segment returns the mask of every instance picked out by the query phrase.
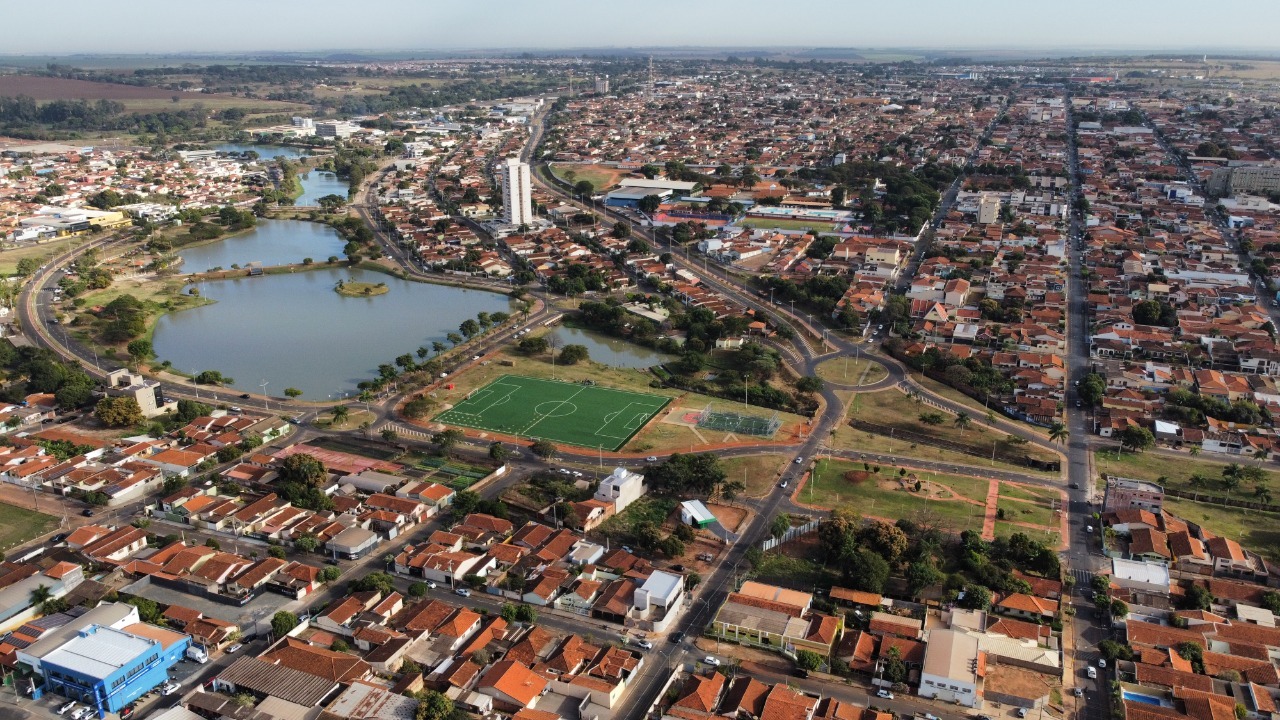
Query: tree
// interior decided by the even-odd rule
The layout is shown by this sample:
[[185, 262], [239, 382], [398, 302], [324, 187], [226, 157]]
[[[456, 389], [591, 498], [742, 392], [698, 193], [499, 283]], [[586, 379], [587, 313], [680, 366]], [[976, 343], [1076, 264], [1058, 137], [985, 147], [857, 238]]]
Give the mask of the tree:
[[323, 463], [310, 454], [304, 453], [297, 453], [286, 458], [282, 461], [280, 469], [280, 480], [286, 483], [296, 483], [312, 487], [317, 487], [324, 483], [328, 473]]
[[154, 354], [152, 343], [145, 339], [140, 338], [130, 342], [127, 346], [127, 351], [131, 359], [135, 364], [143, 361], [150, 357]]
[[480, 327], [476, 320], [468, 318], [461, 323], [459, 327], [459, 332], [468, 339], [472, 338], [480, 332]]
[[712, 453], [688, 454], [674, 453], [664, 462], [646, 467], [644, 471], [646, 482], [656, 493], [681, 494], [687, 493], [708, 495], [725, 481], [727, 476], [719, 461], [719, 457]]
[[510, 451], [500, 442], [493, 442], [489, 448], [489, 455], [494, 461], [502, 463], [506, 461], [510, 454]]
[[1201, 585], [1193, 584], [1187, 590], [1184, 594], [1180, 604], [1183, 609], [1190, 610], [1211, 610], [1213, 602], [1213, 596], [1211, 592]]
[[450, 720], [455, 710], [452, 700], [439, 692], [432, 690], [419, 691], [415, 696], [419, 703], [415, 713], [415, 720]]
[[954, 419], [954, 425], [962, 431], [969, 427], [972, 421], [970, 415], [966, 412], [960, 411]]
[[906, 550], [909, 544], [909, 540], [905, 532], [895, 525], [878, 520], [870, 523], [858, 531], [857, 538], [862, 546], [872, 551], [890, 563], [895, 563]]
[[96, 404], [94, 413], [98, 420], [109, 427], [124, 427], [140, 424], [143, 420], [142, 411], [136, 399], [131, 397], [105, 397]]
[[613, 226], [610, 233], [614, 238], [623, 239], [629, 238], [632, 232], [632, 228], [630, 223], [624, 220], [618, 220]]
[[299, 625], [299, 621], [296, 615], [287, 611], [279, 611], [274, 614], [271, 622], [272, 632], [277, 637], [281, 637], [287, 634]]
[[890, 575], [890, 568], [888, 562], [871, 550], [863, 548], [847, 554], [842, 560], [841, 570], [846, 582], [850, 583], [852, 589], [875, 593], [882, 593]]
[[545, 460], [554, 456], [558, 451], [557, 446], [550, 442], [545, 440], [537, 440], [530, 447], [531, 451], [536, 455]]
[[350, 412], [349, 408], [344, 405], [336, 405], [331, 410], [333, 425], [339, 425], [345, 422], [349, 418]]
[[924, 589], [941, 583], [945, 578], [944, 574], [934, 566], [932, 562], [922, 559], [909, 565], [905, 574], [910, 594], [914, 598], [918, 598]]
[[425, 582], [418, 581], [409, 584], [408, 590], [409, 596], [413, 598], [420, 598], [426, 595], [428, 588]]
[[539, 335], [538, 337], [526, 337], [521, 339], [517, 344], [517, 350], [522, 353], [528, 355], [536, 355], [544, 353], [549, 349], [550, 345], [548, 339]]
[[574, 193], [585, 196], [592, 196], [595, 192], [595, 185], [586, 179], [580, 180], [574, 185]]
[[41, 583], [31, 590], [29, 596], [29, 601], [31, 605], [39, 605], [44, 603], [53, 598], [53, 593], [47, 585]]
[[822, 656], [815, 652], [802, 649], [797, 651], [795, 661], [796, 667], [808, 671], [816, 671], [822, 666], [823, 662]]
[[769, 527], [770, 535], [775, 539], [781, 539], [791, 527], [791, 519], [787, 513], [780, 513], [771, 520]]
[[802, 376], [795, 381], [795, 386], [798, 391], [806, 393], [818, 393], [823, 389], [824, 383], [822, 379], [814, 376]]
[[281, 546], [277, 545], [273, 545], [268, 548], [268, 555], [273, 558], [282, 559], [286, 559], [286, 550]]
[[292, 387], [286, 387], [283, 392], [286, 396], [290, 398], [296, 398], [301, 396], [304, 394], [302, 390]]
[[448, 455], [452, 449], [463, 439], [464, 435], [461, 430], [450, 428], [432, 436], [432, 440], [438, 447], [443, 454]]
[[975, 584], [969, 584], [964, 587], [963, 594], [963, 598], [958, 596], [956, 601], [958, 605], [967, 609], [983, 610], [987, 610], [990, 606], [992, 599], [992, 594], [991, 590], [984, 586]]
[[570, 344], [563, 347], [560, 351], [559, 358], [559, 362], [564, 365], [569, 366], [574, 365], [581, 361], [589, 359], [589, 351], [585, 346], [578, 344]]
[[1070, 433], [1066, 426], [1061, 421], [1055, 421], [1049, 429], [1049, 437], [1051, 441], [1061, 444], [1066, 442], [1070, 435]]
[[657, 211], [661, 204], [661, 198], [656, 195], [648, 195], [640, 199], [638, 205], [638, 209], [643, 213], [651, 215]]
[[1151, 431], [1146, 428], [1135, 425], [1128, 425], [1121, 433], [1120, 438], [1122, 447], [1128, 447], [1136, 452], [1140, 452], [1155, 446], [1155, 439]]

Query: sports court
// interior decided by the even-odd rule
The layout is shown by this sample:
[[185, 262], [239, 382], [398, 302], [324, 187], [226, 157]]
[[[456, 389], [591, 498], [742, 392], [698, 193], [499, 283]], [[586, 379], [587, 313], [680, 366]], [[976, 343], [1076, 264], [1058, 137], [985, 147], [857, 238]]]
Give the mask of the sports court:
[[543, 439], [582, 447], [618, 450], [670, 402], [667, 397], [609, 389], [596, 386], [510, 375], [505, 375], [470, 393], [467, 398], [434, 418], [436, 422], [526, 438]]

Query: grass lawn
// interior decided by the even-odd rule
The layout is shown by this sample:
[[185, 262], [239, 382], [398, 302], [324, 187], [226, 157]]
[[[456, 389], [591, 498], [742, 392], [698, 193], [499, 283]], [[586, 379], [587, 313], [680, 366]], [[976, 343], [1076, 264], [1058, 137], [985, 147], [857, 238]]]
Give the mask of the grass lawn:
[[[1162, 486], [1210, 495], [1227, 495], [1225, 491], [1217, 488], [1199, 489], [1191, 487], [1189, 480], [1192, 475], [1198, 473], [1216, 479], [1221, 477], [1223, 469], [1230, 463], [1206, 459], [1204, 455], [1193, 457], [1187, 455], [1171, 456], [1149, 452], [1137, 453], [1108, 450], [1094, 452], [1095, 465], [1099, 474], [1108, 474], [1155, 482], [1163, 476]], [[1262, 467], [1268, 471], [1269, 480], [1277, 479], [1270, 462], [1263, 462]], [[1253, 493], [1253, 487], [1242, 487], [1236, 490], [1236, 494]], [[1240, 459], [1241, 464], [1256, 464], [1256, 461]]]
[[615, 390], [593, 385], [507, 375], [474, 392], [450, 409], [436, 416], [434, 421], [522, 437], [537, 437], [583, 447], [603, 447], [616, 451], [667, 405], [669, 397]]
[[0, 550], [6, 551], [31, 539], [55, 529], [59, 523], [58, 518], [31, 510], [0, 503]]
[[[596, 192], [600, 192], [614, 187], [623, 178], [629, 176], [629, 172], [606, 166], [573, 164], [551, 164], [550, 168], [552, 173], [557, 177], [571, 184], [586, 180], [592, 183]], [[572, 179], [567, 174], [573, 172]]]
[[[912, 376], [912, 380], [931, 392], [954, 402], [966, 405], [972, 409], [971, 414], [973, 418], [985, 422], [991, 410], [975, 399], [945, 384], [924, 376], [917, 374]], [[1046, 429], [1036, 425], [1008, 417], [996, 412], [995, 417], [1032, 431], [1046, 438], [1048, 434]]]
[[1021, 532], [1033, 540], [1045, 542], [1051, 548], [1061, 548], [1062, 541], [1060, 533], [1047, 529], [1043, 530], [1015, 525], [1010, 522], [996, 521], [994, 533], [997, 538], [1007, 538], [1016, 533]]
[[1060, 500], [1062, 496], [1058, 492], [1050, 489], [1010, 483], [1001, 483], [1000, 490], [1000, 497], [1035, 503], [1048, 503], [1048, 500], [1056, 498]]
[[1051, 475], [1031, 467], [1013, 464], [998, 460], [992, 463], [990, 456], [982, 457], [928, 445], [914, 444], [897, 439], [889, 440], [883, 436], [856, 429], [842, 424], [835, 432], [833, 438], [833, 447], [846, 449], [863, 450], [907, 457], [914, 459], [952, 463], [971, 466], [978, 472], [987, 467], [1025, 473], [1029, 475]]
[[1054, 512], [1050, 510], [1048, 503], [1034, 503], [1006, 498], [1002, 496], [998, 501], [998, 509], [1005, 511], [1005, 519], [1011, 522], [1031, 523], [1051, 528], [1055, 523], [1056, 518]]
[[[851, 417], [897, 429], [969, 446], [989, 457], [994, 442], [1004, 442], [1007, 436], [1002, 432], [972, 424], [964, 430], [954, 425], [955, 416], [914, 401], [898, 390], [890, 389], [871, 393], [858, 393], [849, 409]], [[1027, 444], [1016, 449], [1021, 453], [1037, 459], [1046, 460], [1058, 459], [1055, 454]], [[927, 425], [919, 420], [920, 415], [928, 412], [941, 412], [945, 417], [944, 422], [938, 425]], [[980, 416], [970, 415], [975, 419]]]
[[842, 385], [853, 386], [873, 384], [882, 380], [888, 376], [888, 370], [879, 363], [863, 358], [837, 358], [820, 363], [816, 368], [816, 375], [826, 381]]
[[1252, 550], [1273, 561], [1280, 561], [1280, 514], [1262, 512], [1238, 508], [1232, 508], [1165, 496], [1164, 509], [1178, 517], [1201, 526], [1214, 534], [1236, 540], [1248, 549]]
[[721, 461], [721, 466], [725, 469], [727, 480], [742, 480], [746, 486], [744, 495], [752, 497], [762, 497], [769, 493], [774, 487], [780, 472], [789, 462], [788, 456], [776, 454], [765, 454], [742, 457], [728, 458]]
[[[955, 498], [944, 491], [939, 499], [928, 499], [921, 493], [899, 488], [895, 480], [897, 473], [890, 468], [885, 468], [856, 483], [844, 478], [847, 471], [864, 471], [863, 464], [839, 460], [819, 460], [813, 473], [797, 499], [807, 504], [849, 510], [863, 515], [885, 518], [909, 518], [918, 514], [934, 514], [942, 524], [957, 532], [967, 529], [981, 529], [985, 506]], [[987, 482], [979, 479], [921, 472], [917, 478], [928, 483], [935, 483], [948, 487], [961, 497], [984, 503], [987, 492]]]
[[318, 428], [340, 431], [360, 428], [363, 423], [376, 421], [376, 414], [367, 411], [351, 409], [346, 419], [335, 424], [332, 412], [317, 416], [313, 424]]
[[11, 275], [15, 273], [18, 261], [25, 258], [34, 258], [42, 262], [47, 259], [62, 253], [74, 247], [78, 247], [90, 241], [90, 237], [63, 237], [35, 243], [7, 244], [0, 245], [0, 274]]

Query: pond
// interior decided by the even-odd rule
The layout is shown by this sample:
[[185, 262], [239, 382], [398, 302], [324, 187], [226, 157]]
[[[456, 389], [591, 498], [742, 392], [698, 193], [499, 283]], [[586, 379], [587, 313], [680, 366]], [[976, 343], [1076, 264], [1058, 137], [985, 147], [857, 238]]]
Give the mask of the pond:
[[[158, 360], [167, 360], [183, 374], [215, 369], [234, 379], [233, 388], [258, 392], [265, 379], [268, 393], [279, 397], [287, 386], [303, 390], [303, 400], [321, 400], [357, 392], [356, 383], [374, 377], [378, 365], [441, 340], [479, 312], [510, 312], [510, 299], [500, 294], [409, 281], [378, 272], [345, 268], [329, 268], [285, 274], [210, 281], [197, 284], [200, 293], [216, 303], [159, 317], [152, 341]], [[330, 227], [299, 221], [265, 221], [250, 233], [182, 252], [187, 271], [218, 265], [245, 264], [253, 260], [296, 262], [308, 256], [321, 260], [341, 252], [343, 242]], [[344, 297], [333, 290], [339, 281], [387, 284], [389, 293], [370, 297]]]
[[[334, 173], [314, 170], [300, 175], [303, 191], [302, 195], [294, 202], [297, 206], [315, 206], [319, 198], [333, 193], [346, 199], [350, 183], [338, 178]], [[261, 162], [267, 163], [278, 157], [282, 157], [288, 160], [297, 160], [310, 154], [307, 148], [277, 145], [267, 145], [226, 143], [215, 145], [213, 149], [220, 152], [235, 153], [242, 153], [250, 151], [258, 153]]]
[[298, 263], [309, 257], [321, 263], [331, 256], [343, 256], [344, 240], [331, 228], [323, 224], [296, 220], [260, 220], [257, 226], [247, 232], [214, 242], [180, 250], [178, 254], [184, 261], [179, 270], [184, 273], [204, 272], [215, 267], [230, 268], [233, 264], [246, 265], [252, 262], [260, 262], [265, 266]]
[[549, 341], [554, 336], [562, 348], [566, 344], [576, 344], [586, 346], [592, 361], [615, 367], [626, 368], [646, 368], [672, 360], [673, 356], [662, 353], [595, 331], [563, 326], [558, 326], [546, 335]]

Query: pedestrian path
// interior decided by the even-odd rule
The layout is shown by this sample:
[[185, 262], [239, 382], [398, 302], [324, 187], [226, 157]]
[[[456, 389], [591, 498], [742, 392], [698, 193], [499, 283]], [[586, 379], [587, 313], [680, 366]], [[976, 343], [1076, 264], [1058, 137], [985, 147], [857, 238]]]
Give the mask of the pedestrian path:
[[989, 482], [982, 534], [982, 539], [986, 541], [991, 541], [995, 539], [995, 526], [997, 517], [999, 490], [999, 481], [992, 479]]

